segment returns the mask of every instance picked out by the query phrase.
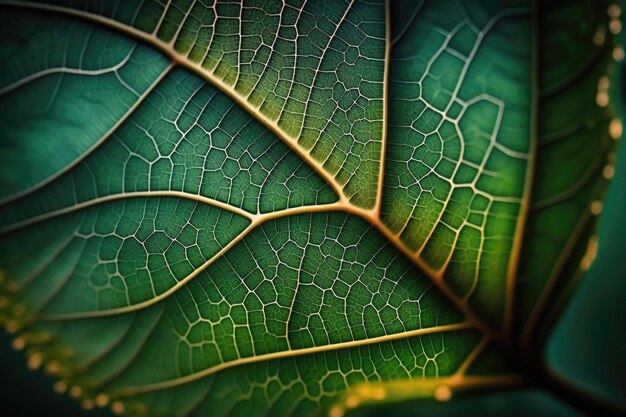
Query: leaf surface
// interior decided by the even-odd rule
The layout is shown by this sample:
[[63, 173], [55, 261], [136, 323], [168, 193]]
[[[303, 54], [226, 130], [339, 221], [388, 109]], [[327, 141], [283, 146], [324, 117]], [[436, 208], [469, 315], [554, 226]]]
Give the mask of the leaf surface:
[[[175, 1], [57, 2], [3, 2], [1, 52], [8, 64], [0, 69], [2, 191], [0, 209], [1, 318], [19, 348], [28, 347], [31, 367], [41, 366], [60, 378], [57, 388], [81, 399], [85, 407], [111, 405], [114, 412], [135, 415], [309, 415], [326, 408], [332, 413], [397, 391], [437, 397], [441, 385], [458, 389], [520, 383], [519, 375], [503, 361], [498, 342], [533, 342], [539, 322], [555, 313], [560, 299], [591, 258], [593, 223], [611, 169], [616, 123], [613, 106], [597, 95], [609, 93], [612, 41], [604, 26], [609, 22], [605, 5], [482, 1], [397, 3], [371, 2], [244, 3]], [[578, 36], [581, 40], [557, 51], [566, 36]], [[382, 383], [382, 391], [363, 390], [364, 382]], [[589, 17], [589, 26], [579, 27], [581, 16]]]

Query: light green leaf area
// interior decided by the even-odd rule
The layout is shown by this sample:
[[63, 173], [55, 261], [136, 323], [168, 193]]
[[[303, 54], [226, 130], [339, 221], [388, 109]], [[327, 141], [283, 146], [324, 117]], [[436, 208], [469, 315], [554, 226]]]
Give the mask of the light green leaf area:
[[[521, 353], [516, 347], [535, 341], [539, 322], [544, 328], [591, 257], [595, 219], [612, 163], [616, 122], [613, 105], [596, 96], [609, 90], [613, 41], [607, 29], [607, 5], [582, 1], [566, 5], [525, 1], [309, 2], [61, 1], [46, 2], [1, 2], [0, 37], [0, 190], [0, 322], [15, 336], [14, 347], [27, 350], [29, 365], [59, 377], [55, 388], [79, 399], [85, 408], [108, 406], [117, 414], [160, 416], [302, 416], [329, 413], [334, 417], [363, 402], [440, 395], [441, 391], [513, 386], [522, 380], [505, 360]], [[514, 349], [503, 354], [501, 341]], [[581, 15], [591, 22], [580, 29]]]

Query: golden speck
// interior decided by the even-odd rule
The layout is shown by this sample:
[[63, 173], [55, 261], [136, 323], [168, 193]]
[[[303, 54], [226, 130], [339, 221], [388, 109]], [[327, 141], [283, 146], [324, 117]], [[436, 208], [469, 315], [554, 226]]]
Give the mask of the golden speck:
[[596, 46], [601, 46], [604, 44], [606, 36], [605, 35], [605, 27], [603, 26], [599, 26], [596, 31], [593, 38], [593, 41]]
[[12, 320], [8, 320], [10, 321], [7, 321], [5, 328], [7, 332], [11, 334], [16, 332], [19, 328], [19, 327], [18, 323]]
[[118, 401], [114, 401], [111, 406], [111, 410], [114, 414], [119, 415], [123, 413], [125, 408], [124, 409], [124, 404]]
[[597, 255], [598, 247], [598, 238], [594, 235], [589, 241], [585, 254], [580, 263], [580, 267], [582, 271], [587, 271], [591, 266]]
[[609, 126], [609, 133], [612, 139], [619, 139], [622, 135], [623, 130], [623, 126], [621, 120], [618, 118], [613, 118], [610, 123]]
[[109, 401], [109, 397], [105, 394], [100, 394], [96, 396], [95, 401], [96, 405], [100, 407], [103, 407], [107, 405]]
[[608, 89], [610, 85], [610, 79], [607, 75], [603, 75], [603, 76], [599, 78], [598, 83], [598, 89], [600, 90], [604, 90], [604, 91], [608, 90]]
[[601, 214], [603, 207], [603, 205], [601, 201], [597, 201], [597, 200], [591, 203], [590, 210], [592, 214], [597, 216], [597, 215]]
[[450, 387], [446, 385], [441, 385], [435, 390], [434, 394], [434, 398], [438, 401], [442, 402], [446, 402], [450, 400], [452, 397], [452, 391]]
[[609, 30], [614, 34], [619, 34], [619, 31], [620, 33], [622, 27], [621, 22], [619, 19], [616, 18], [611, 20], [609, 24]]
[[349, 408], [356, 408], [360, 403], [360, 398], [356, 395], [350, 395], [346, 398], [345, 403], [346, 407]]
[[81, 404], [82, 408], [86, 410], [92, 410], [94, 407], [94, 401], [90, 399], [85, 399]]
[[46, 365], [45, 370], [50, 374], [57, 374], [60, 370], [60, 365], [55, 361], [51, 361]]
[[612, 55], [614, 60], [620, 62], [624, 59], [625, 55], [624, 49], [622, 47], [618, 46], [613, 49]]
[[19, 351], [25, 348], [26, 343], [24, 339], [25, 338], [19, 337], [15, 339], [14, 339], [12, 343], [13, 350], [14, 349], [18, 351]]
[[613, 178], [615, 173], [615, 169], [614, 166], [609, 164], [610, 165], [606, 165], [603, 169], [603, 174], [604, 178], [608, 180]]
[[621, 9], [619, 5], [615, 4], [612, 5], [608, 7], [608, 15], [612, 18], [619, 18], [621, 14]]
[[76, 398], [80, 397], [83, 391], [81, 387], [79, 386], [72, 386], [69, 391], [70, 396]]
[[67, 389], [67, 387], [66, 383], [62, 381], [59, 381], [55, 383], [53, 387], [54, 391], [60, 394], [64, 393]]
[[8, 299], [4, 297], [0, 297], [0, 308], [6, 307], [9, 303], [9, 301]]
[[344, 409], [342, 407], [338, 406], [334, 406], [329, 410], [328, 415], [328, 417], [343, 417], [344, 413]]
[[43, 359], [42, 355], [39, 353], [35, 353], [31, 355], [30, 355], [27, 360], [27, 367], [32, 370], [38, 369], [41, 366]]
[[596, 96], [596, 101], [597, 105], [601, 107], [605, 107], [608, 105], [609, 101], [609, 97], [607, 93], [603, 91], [599, 91]]

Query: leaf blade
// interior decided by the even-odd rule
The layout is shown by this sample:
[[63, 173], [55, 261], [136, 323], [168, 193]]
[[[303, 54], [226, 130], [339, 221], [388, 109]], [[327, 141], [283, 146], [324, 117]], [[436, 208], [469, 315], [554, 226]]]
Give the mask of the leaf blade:
[[[491, 349], [492, 326], [509, 332], [517, 286], [517, 265], [531, 181], [534, 91], [526, 91], [534, 73], [531, 46], [510, 45], [510, 37], [539, 38], [528, 9], [515, 2], [500, 4], [457, 3], [453, 8], [422, 1], [394, 27], [390, 5], [358, 3], [327, 9], [321, 4], [258, 8], [222, 3], [206, 8], [198, 2], [143, 3], [63, 5], [55, 6], [13, 2], [31, 8], [66, 14], [120, 31], [155, 48], [173, 61], [147, 94], [99, 144], [41, 186], [0, 207], [3, 260], [9, 280], [0, 286], [4, 294], [16, 292], [4, 306], [10, 329], [21, 331], [18, 345], [29, 344], [32, 364], [43, 362], [72, 386], [69, 391], [92, 406], [115, 400], [112, 409], [140, 414], [160, 410], [167, 414], [192, 414], [213, 406], [224, 390], [232, 389], [222, 411], [233, 414], [314, 412], [365, 381], [390, 380], [393, 386], [410, 387], [414, 378], [430, 393], [440, 382], [463, 386], [466, 372]], [[103, 245], [86, 257], [68, 236], [49, 224], [91, 214], [92, 227], [126, 241], [140, 234], [155, 236], [147, 251], [166, 260], [143, 269], [171, 271], [170, 278], [134, 279], [142, 259], [140, 247], [122, 249], [113, 257], [122, 283], [139, 291], [100, 305], [84, 286], [88, 268], [103, 268]], [[305, 45], [320, 41], [319, 55], [299, 68], [303, 55], [264, 50], [267, 42], [282, 42], [293, 35], [292, 26]], [[440, 187], [447, 180], [437, 172], [443, 160], [468, 172], [451, 174], [439, 208], [436, 198], [424, 207], [411, 195], [416, 186]], [[437, 176], [394, 185], [396, 171], [419, 162]], [[332, 362], [332, 383], [322, 388], [324, 368], [311, 368], [316, 361]], [[444, 155], [443, 125], [457, 142], [451, 155]], [[397, 148], [416, 145], [414, 132], [423, 136], [423, 146], [408, 157]], [[15, 268], [20, 248], [38, 255]], [[161, 216], [150, 214], [149, 204], [171, 209]], [[93, 212], [108, 209], [114, 221], [94, 217]], [[132, 227], [143, 219], [153, 223], [140, 233]], [[436, 45], [442, 46], [428, 62], [418, 62]], [[58, 276], [41, 286], [40, 273]], [[394, 279], [397, 262], [409, 269]], [[150, 295], [141, 292], [156, 282], [161, 286]], [[416, 68], [423, 76], [419, 83], [409, 80]], [[414, 115], [417, 102], [431, 112]], [[260, 406], [249, 409], [243, 401], [250, 398]], [[107, 336], [90, 344], [96, 330]], [[300, 76], [310, 91], [294, 85]], [[440, 148], [422, 130], [440, 138]], [[297, 33], [313, 19], [306, 36]], [[523, 248], [537, 241], [531, 232]], [[517, 304], [533, 303], [535, 294]], [[259, 44], [254, 55], [246, 46]], [[408, 201], [411, 215], [401, 212]], [[540, 159], [540, 170], [551, 165]], [[73, 301], [78, 292], [89, 296]], [[78, 274], [67, 270], [82, 265]]]

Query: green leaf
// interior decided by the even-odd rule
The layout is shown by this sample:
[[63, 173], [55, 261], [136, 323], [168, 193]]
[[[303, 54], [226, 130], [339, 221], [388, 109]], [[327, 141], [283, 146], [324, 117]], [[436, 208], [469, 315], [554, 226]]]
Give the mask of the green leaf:
[[608, 4], [581, 0], [576, 2], [485, 1], [359, 2], [173, 2], [139, 1], [99, 2], [58, 0], [51, 2], [3, 2], [0, 18], [0, 126], [0, 320], [15, 337], [14, 348], [28, 349], [29, 367], [41, 367], [59, 378], [56, 388], [80, 399], [85, 408], [110, 405], [114, 413], [134, 415], [305, 415], [327, 412], [335, 416], [363, 402], [433, 396], [444, 401], [457, 391], [499, 388], [527, 382], [551, 324], [579, 275], [590, 265], [597, 242], [593, 235], [607, 181], [612, 175], [615, 141], [622, 129], [608, 93], [615, 59], [621, 58], [610, 34]]

